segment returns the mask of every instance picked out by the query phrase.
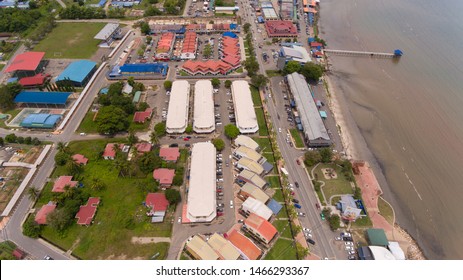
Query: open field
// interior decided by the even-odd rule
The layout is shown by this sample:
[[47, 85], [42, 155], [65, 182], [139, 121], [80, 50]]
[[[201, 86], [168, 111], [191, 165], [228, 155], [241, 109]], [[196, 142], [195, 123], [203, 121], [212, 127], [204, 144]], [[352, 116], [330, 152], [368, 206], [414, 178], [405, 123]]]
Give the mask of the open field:
[[93, 133], [97, 133], [97, 131], [95, 123], [93, 120], [94, 117], [96, 113], [90, 111], [86, 113], [86, 114], [77, 130], [77, 132], [89, 133], [89, 134]]
[[262, 106], [262, 102], [260, 96], [260, 94], [257, 88], [253, 86], [250, 86], [251, 93], [254, 106], [259, 107], [261, 107]]
[[[73, 254], [82, 259], [147, 259], [159, 252], [157, 259], [164, 259], [170, 244], [166, 243], [134, 244], [130, 242], [133, 237], [171, 237], [173, 206], [169, 209], [164, 222], [157, 224], [152, 224], [146, 214], [147, 208], [142, 204], [150, 187], [154, 182], [150, 173], [145, 177], [130, 178], [126, 177], [119, 177], [113, 161], [98, 159], [98, 156], [108, 142], [120, 142], [124, 139], [103, 139], [105, 140], [83, 141], [70, 142], [69, 147], [73, 152], [78, 152], [89, 158], [89, 163], [84, 167], [84, 171], [79, 176], [79, 180], [84, 186], [82, 190], [92, 196], [102, 198], [92, 225], [88, 227], [80, 226], [74, 224], [67, 229], [63, 235], [46, 226], [42, 233], [44, 238], [66, 250], [74, 246]], [[50, 181], [46, 186], [37, 203], [36, 209], [52, 199], [52, 184]], [[105, 189], [97, 191], [90, 188], [91, 180], [97, 176], [105, 185]], [[52, 173], [53, 178], [66, 174], [65, 168], [59, 167]]]
[[275, 243], [264, 259], [267, 260], [296, 260], [296, 249], [292, 240], [288, 240], [280, 238], [275, 242]]
[[304, 148], [304, 144], [300, 134], [298, 130], [294, 128], [290, 129], [290, 132], [295, 144], [296, 148]]
[[[322, 192], [323, 191], [327, 200], [329, 200], [331, 196], [336, 195], [353, 194], [353, 190], [351, 184], [345, 177], [342, 173], [340, 167], [334, 164], [319, 164], [316, 168], [314, 172], [318, 178], [317, 180], [325, 182], [325, 184], [322, 188]], [[337, 175], [337, 179], [327, 179], [326, 180], [321, 170], [325, 168], [331, 168], [335, 169]]]
[[254, 137], [253, 140], [257, 142], [260, 147], [260, 151], [263, 152], [265, 152], [272, 151], [271, 146], [270, 139], [266, 138], [264, 138]]
[[262, 136], [268, 136], [268, 130], [267, 128], [263, 110], [262, 108], [256, 108], [255, 110], [259, 128], [259, 135]]
[[99, 23], [93, 22], [91, 23], [58, 23], [51, 33], [37, 45], [34, 47], [34, 51], [41, 51], [46, 52], [45, 58], [63, 58], [78, 59], [89, 58], [97, 51], [99, 41], [93, 38], [107, 23]]

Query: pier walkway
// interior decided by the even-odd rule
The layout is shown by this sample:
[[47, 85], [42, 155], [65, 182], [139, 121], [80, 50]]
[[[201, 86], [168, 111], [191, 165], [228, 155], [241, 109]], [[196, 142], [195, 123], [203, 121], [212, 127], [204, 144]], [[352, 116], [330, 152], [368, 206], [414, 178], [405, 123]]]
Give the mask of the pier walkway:
[[397, 52], [397, 50], [393, 53], [372, 52], [364, 51], [357, 51], [339, 50], [325, 49], [324, 52], [328, 54], [338, 55], [351, 56], [362, 56], [378, 58], [391, 58], [400, 57], [402, 54], [402, 52]]

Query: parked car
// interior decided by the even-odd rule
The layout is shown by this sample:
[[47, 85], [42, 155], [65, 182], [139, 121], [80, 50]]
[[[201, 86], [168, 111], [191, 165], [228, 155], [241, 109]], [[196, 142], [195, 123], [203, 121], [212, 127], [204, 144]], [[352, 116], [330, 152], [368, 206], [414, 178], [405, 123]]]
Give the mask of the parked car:
[[315, 241], [313, 239], [309, 238], [307, 238], [307, 242], [313, 245], [315, 245]]
[[182, 141], [189, 141], [191, 139], [186, 137], [182, 139], [184, 140]]
[[302, 208], [301, 205], [300, 205], [296, 203], [294, 203], [294, 205], [297, 209], [301, 209]]
[[224, 204], [222, 203], [218, 203], [217, 206], [220, 207], [224, 207]]
[[299, 203], [299, 200], [295, 199], [292, 199], [292, 202], [295, 203]]
[[351, 251], [353, 248], [350, 246], [346, 246], [344, 249], [347, 251]]
[[225, 214], [222, 212], [217, 212], [217, 216], [223, 216]]
[[306, 214], [302, 212], [298, 212], [297, 214], [299, 215], [297, 216], [304, 217], [306, 216]]
[[345, 242], [345, 246], [354, 246], [353, 242]]
[[295, 185], [298, 189], [299, 187], [299, 186], [298, 182], [295, 182]]
[[296, 162], [299, 166], [301, 163], [299, 159], [297, 159]]
[[312, 230], [308, 228], [303, 228], [303, 232], [304, 231], [311, 233], [312, 233]]
[[357, 259], [356, 256], [352, 255], [349, 255], [348, 258], [348, 260], [356, 260]]
[[351, 255], [355, 255], [356, 253], [356, 251], [355, 250], [352, 250], [348, 251], [348, 254]]
[[178, 147], [178, 144], [176, 143], [172, 143], [174, 144], [170, 144], [169, 147]]
[[325, 217], [323, 213], [320, 213], [321, 220], [325, 220]]

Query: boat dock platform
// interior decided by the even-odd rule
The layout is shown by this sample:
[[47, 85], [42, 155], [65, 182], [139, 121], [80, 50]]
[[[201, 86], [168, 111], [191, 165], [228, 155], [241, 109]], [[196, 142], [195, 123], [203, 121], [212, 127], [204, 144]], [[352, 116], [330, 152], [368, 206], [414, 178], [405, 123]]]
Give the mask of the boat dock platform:
[[392, 53], [372, 52], [364, 51], [355, 51], [341, 50], [337, 50], [325, 49], [324, 52], [328, 54], [338, 55], [353, 56], [362, 56], [378, 58], [395, 58], [400, 57], [403, 55], [402, 51], [398, 49], [396, 50]]

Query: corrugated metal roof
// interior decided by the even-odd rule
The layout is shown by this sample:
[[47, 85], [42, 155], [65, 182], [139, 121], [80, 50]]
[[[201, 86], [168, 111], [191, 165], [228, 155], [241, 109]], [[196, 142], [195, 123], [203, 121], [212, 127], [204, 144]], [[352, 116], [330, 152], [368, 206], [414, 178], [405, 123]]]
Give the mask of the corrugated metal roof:
[[257, 142], [256, 142], [251, 138], [247, 136], [243, 135], [239, 135], [234, 141], [235, 144], [239, 146], [244, 146], [250, 148], [254, 150], [258, 150], [259, 148], [259, 146]]
[[215, 260], [219, 259], [219, 255], [200, 237], [196, 235], [188, 242], [187, 242], [186, 246], [187, 250], [198, 257], [199, 259], [204, 260]]
[[258, 200], [263, 203], [265, 203], [269, 200], [269, 196], [263, 191], [255, 186], [249, 183], [247, 183], [240, 189], [243, 191], [247, 193], [257, 200]]
[[68, 98], [71, 93], [67, 92], [38, 92], [26, 91], [22, 91], [15, 97], [14, 102], [17, 103], [28, 103], [47, 104], [51, 104], [62, 105], [66, 104]]
[[190, 91], [190, 84], [185, 80], [178, 80], [173, 82], [170, 97], [166, 125], [166, 129], [168, 133], [183, 133], [188, 125], [189, 97]]
[[96, 67], [96, 63], [92, 61], [86, 60], [81, 60], [73, 62], [56, 78], [56, 81], [62, 81], [60, 80], [70, 79], [70, 80], [75, 82], [82, 83], [87, 77], [92, 70]]
[[240, 252], [227, 240], [222, 236], [217, 233], [214, 233], [210, 238], [207, 243], [225, 260], [235, 260], [239, 259], [240, 255]]
[[251, 213], [253, 213], [267, 220], [269, 220], [273, 214], [272, 210], [268, 207], [262, 202], [258, 200], [251, 197], [248, 197], [244, 202], [242, 205], [242, 209]]
[[96, 35], [95, 35], [94, 39], [103, 40], [105, 40], [109, 38], [119, 26], [119, 24], [117, 23], [109, 23]]
[[235, 110], [236, 118], [236, 122], [239, 129], [241, 133], [253, 133], [257, 132], [259, 128], [255, 111], [248, 82], [243, 80], [232, 81], [232, 94]]
[[195, 83], [194, 102], [194, 115], [193, 128], [196, 133], [207, 133], [211, 132], [215, 130], [214, 107], [213, 92], [213, 88], [210, 80], [200, 80]]

